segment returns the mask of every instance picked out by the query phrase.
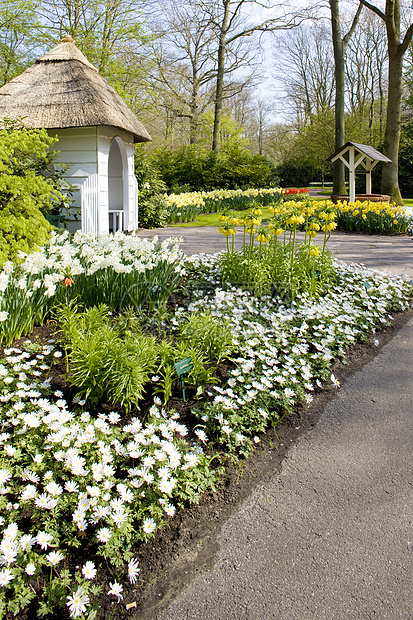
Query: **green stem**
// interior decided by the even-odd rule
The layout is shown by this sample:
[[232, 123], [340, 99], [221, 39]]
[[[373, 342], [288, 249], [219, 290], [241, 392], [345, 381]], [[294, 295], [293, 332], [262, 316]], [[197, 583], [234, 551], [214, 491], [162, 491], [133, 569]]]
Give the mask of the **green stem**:
[[[294, 226], [293, 233], [293, 241], [291, 245], [290, 264], [290, 281], [291, 295], [293, 298], [293, 274], [294, 258], [295, 252], [296, 230], [296, 226]], [[290, 243], [291, 241], [291, 234], [290, 236]]]
[[[293, 258], [295, 250], [296, 234], [296, 225], [293, 230], [293, 238], [291, 252], [291, 257]], [[290, 242], [291, 240], [291, 234], [290, 236]]]
[[252, 225], [250, 235], [249, 249], [249, 252], [248, 263], [250, 262], [252, 255], [253, 251], [254, 239], [254, 228]]
[[275, 260], [276, 254], [277, 245], [278, 239], [276, 235], [274, 235], [273, 242], [273, 260]]
[[[321, 259], [323, 260], [327, 243], [331, 235], [331, 231], [327, 231], [327, 229], [325, 229], [324, 234], [324, 239], [322, 253]], [[327, 234], [328, 232], [328, 236]]]

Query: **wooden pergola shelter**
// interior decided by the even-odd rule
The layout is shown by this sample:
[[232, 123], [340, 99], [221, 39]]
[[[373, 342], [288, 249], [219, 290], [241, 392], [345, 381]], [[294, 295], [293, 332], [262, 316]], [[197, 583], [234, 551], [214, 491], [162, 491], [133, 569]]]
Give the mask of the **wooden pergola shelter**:
[[354, 202], [356, 198], [355, 185], [355, 180], [357, 168], [361, 166], [365, 169], [361, 171], [366, 175], [366, 196], [372, 196], [372, 192], [371, 173], [375, 166], [380, 162], [391, 162], [391, 160], [371, 146], [351, 142], [347, 142], [344, 146], [331, 156], [328, 159], [333, 162], [340, 159], [349, 170], [349, 198], [350, 202]]

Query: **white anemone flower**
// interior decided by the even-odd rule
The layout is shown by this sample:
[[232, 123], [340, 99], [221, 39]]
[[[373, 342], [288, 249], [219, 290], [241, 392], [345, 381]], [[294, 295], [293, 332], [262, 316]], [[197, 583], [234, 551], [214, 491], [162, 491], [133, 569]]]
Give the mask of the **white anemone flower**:
[[30, 576], [35, 574], [36, 568], [34, 564], [32, 563], [28, 563], [26, 566], [25, 570], [26, 574], [30, 575]]
[[88, 595], [84, 593], [83, 589], [80, 585], [76, 592], [71, 595], [67, 597], [67, 605], [69, 608], [71, 618], [76, 618], [81, 616], [86, 611], [86, 607], [90, 600]]
[[59, 551], [53, 551], [48, 554], [47, 553], [46, 559], [54, 566], [64, 559], [64, 555]]
[[110, 586], [110, 590], [108, 591], [108, 595], [112, 595], [117, 597], [118, 598], [118, 602], [123, 598], [121, 593], [123, 592], [123, 586], [115, 581], [114, 582], [109, 584]]
[[109, 528], [101, 528], [97, 533], [97, 537], [99, 541], [104, 543], [106, 542], [111, 538], [112, 534], [112, 533]]
[[54, 538], [49, 534], [45, 532], [41, 531], [42, 532], [39, 532], [36, 538], [36, 541], [41, 547], [44, 550], [51, 546], [51, 542]]
[[146, 518], [143, 523], [142, 527], [143, 531], [147, 534], [152, 534], [155, 530], [157, 525], [155, 521], [151, 518]]
[[3, 587], [13, 580], [15, 576], [11, 571], [10, 569], [3, 569], [0, 573], [0, 587]]
[[87, 561], [82, 568], [82, 573], [85, 578], [85, 579], [92, 580], [95, 578], [97, 571], [93, 562], [91, 561]]
[[129, 562], [128, 567], [128, 574], [130, 582], [130, 583], [135, 584], [138, 575], [140, 571], [140, 569], [138, 566], [138, 561], [135, 559], [133, 559]]

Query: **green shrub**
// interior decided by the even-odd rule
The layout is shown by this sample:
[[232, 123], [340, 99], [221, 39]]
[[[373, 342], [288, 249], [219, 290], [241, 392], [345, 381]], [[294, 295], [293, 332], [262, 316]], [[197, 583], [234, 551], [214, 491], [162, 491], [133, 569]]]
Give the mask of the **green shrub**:
[[140, 228], [150, 229], [163, 227], [166, 223], [167, 219], [166, 205], [165, 198], [160, 195], [151, 195], [151, 190], [144, 190], [139, 193], [139, 200], [138, 223]]
[[224, 145], [218, 158], [214, 152], [197, 146], [192, 145], [182, 147], [175, 152], [166, 149], [158, 150], [154, 157], [153, 161], [165, 184], [168, 192], [176, 193], [201, 190], [226, 189], [242, 189], [274, 186], [278, 184], [278, 178], [275, 173], [275, 169], [271, 161], [260, 155], [254, 155], [246, 149], [238, 145]]
[[166, 205], [165, 198], [166, 186], [160, 177], [159, 172], [153, 160], [145, 154], [142, 146], [136, 147], [135, 154], [135, 175], [138, 182], [139, 200], [138, 223], [140, 228], [156, 228], [164, 226], [166, 222]]
[[279, 175], [280, 183], [281, 187], [306, 187], [315, 179], [320, 177], [320, 171], [310, 160], [307, 162], [298, 163], [294, 161], [289, 161], [285, 162], [276, 169]]
[[52, 227], [46, 220], [42, 214], [54, 208], [65, 199], [53, 177], [46, 178], [45, 174], [54, 156], [47, 149], [56, 140], [48, 136], [46, 130], [30, 129], [6, 121], [5, 128], [0, 130], [0, 266], [7, 260], [17, 261], [19, 257], [19, 251], [29, 253], [47, 242]]

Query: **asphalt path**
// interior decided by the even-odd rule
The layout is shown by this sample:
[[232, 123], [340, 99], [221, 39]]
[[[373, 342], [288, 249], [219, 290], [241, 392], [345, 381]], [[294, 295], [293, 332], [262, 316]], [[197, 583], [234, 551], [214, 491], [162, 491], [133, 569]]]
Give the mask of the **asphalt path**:
[[159, 620], [222, 620], [407, 619], [413, 618], [413, 396], [413, 320], [410, 320], [369, 364], [349, 378], [339, 390], [336, 398], [327, 405], [317, 426], [298, 441], [289, 451], [281, 471], [265, 484], [261, 484], [225, 524], [218, 538], [219, 551], [212, 569], [196, 577], [167, 609], [155, 617]]
[[[281, 470], [267, 482], [261, 483], [231, 516], [218, 534], [219, 549], [211, 568], [196, 576], [166, 609], [154, 613], [154, 620], [270, 620], [413, 619], [413, 318], [378, 353], [368, 364], [348, 378], [325, 408], [317, 425], [290, 448]], [[334, 233], [328, 245], [336, 257], [347, 262], [363, 263], [369, 267], [413, 278], [413, 237], [372, 237]], [[173, 231], [184, 237], [183, 246], [186, 252], [218, 251], [216, 230], [180, 228]], [[161, 238], [171, 235], [171, 229], [157, 231]]]

